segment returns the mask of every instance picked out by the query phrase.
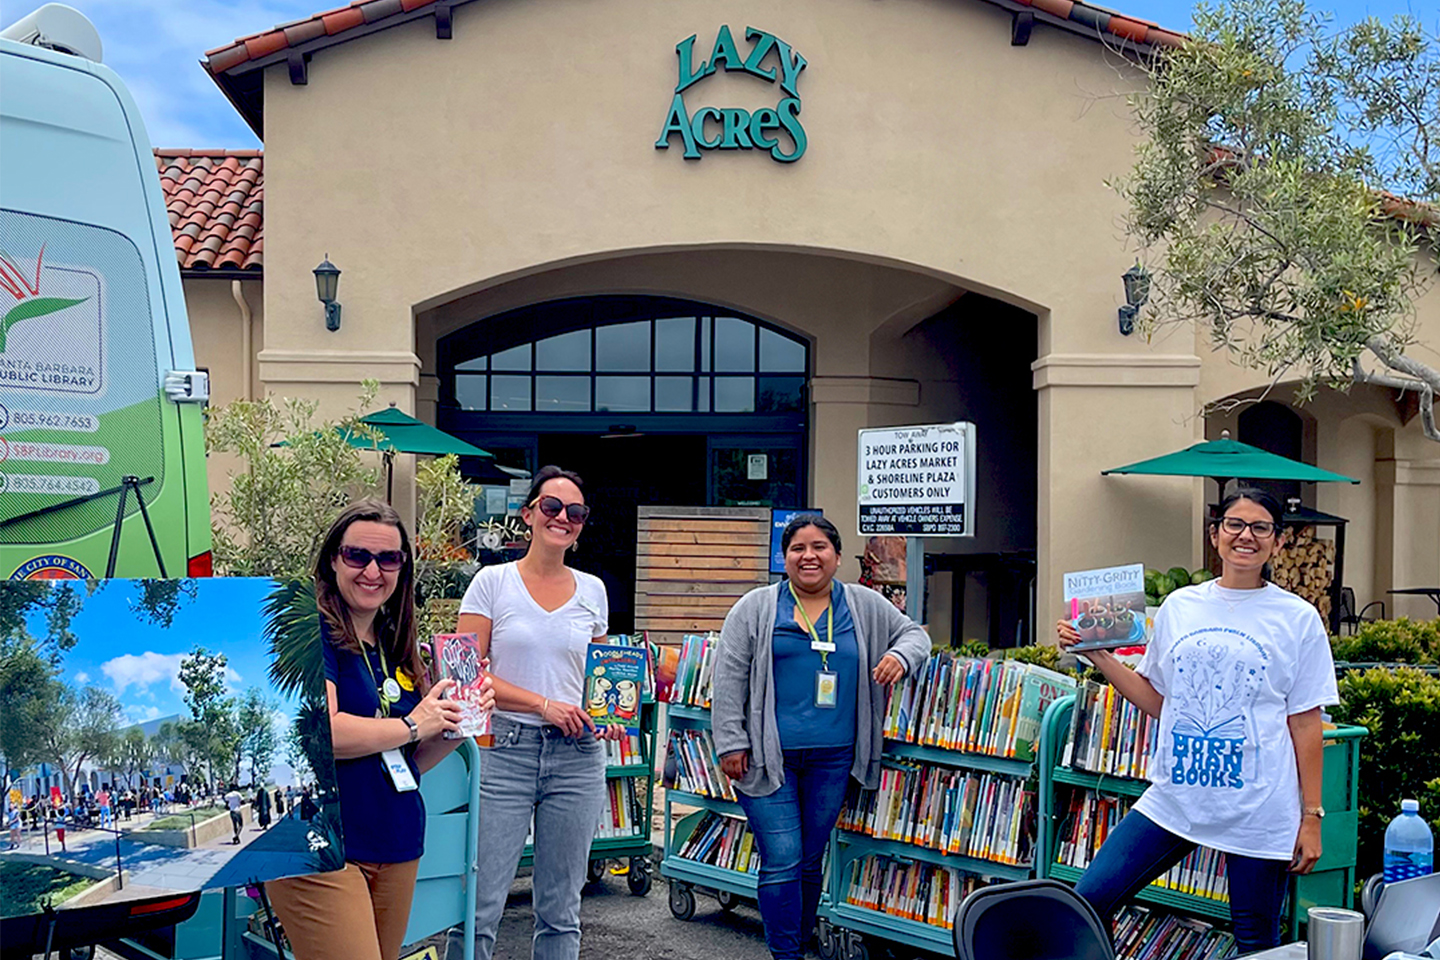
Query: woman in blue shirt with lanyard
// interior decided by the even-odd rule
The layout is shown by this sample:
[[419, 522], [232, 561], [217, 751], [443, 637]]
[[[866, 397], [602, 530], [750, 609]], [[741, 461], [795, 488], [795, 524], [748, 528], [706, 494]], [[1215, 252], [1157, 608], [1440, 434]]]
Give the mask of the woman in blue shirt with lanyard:
[[[458, 730], [460, 705], [444, 698], [450, 679], [428, 687], [416, 640], [414, 605], [414, 564], [409, 538], [397, 512], [387, 504], [367, 498], [349, 506], [335, 521], [325, 539], [315, 564], [315, 583], [346, 860], [344, 870], [268, 882], [265, 888], [298, 960], [396, 960], [402, 946], [424, 840], [425, 810], [418, 788], [419, 777], [455, 749], [461, 740], [443, 738], [444, 732]], [[494, 702], [488, 678], [482, 707]]]
[[801, 960], [816, 923], [824, 849], [837, 819], [851, 778], [872, 789], [878, 781], [886, 687], [924, 664], [930, 649], [929, 636], [881, 595], [863, 586], [836, 582], [842, 542], [833, 523], [809, 513], [792, 519], [781, 535], [788, 581], [752, 591], [740, 599], [725, 618], [716, 659], [712, 705], [713, 736], [723, 770], [734, 782], [761, 854], [758, 896], [768, 947], [775, 960]]

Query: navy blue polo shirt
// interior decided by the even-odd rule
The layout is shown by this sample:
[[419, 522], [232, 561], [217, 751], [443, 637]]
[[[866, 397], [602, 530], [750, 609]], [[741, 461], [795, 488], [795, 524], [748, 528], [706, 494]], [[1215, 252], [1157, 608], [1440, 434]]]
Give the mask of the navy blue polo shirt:
[[[828, 655], [828, 669], [837, 674], [837, 706], [824, 708], [815, 706], [816, 672], [822, 669], [822, 655], [811, 648], [812, 638], [803, 625], [795, 621], [795, 602], [788, 586], [781, 584], [772, 644], [774, 682], [777, 696], [776, 717], [782, 750], [853, 746], [855, 741], [859, 652], [852, 618], [841, 586], [836, 585], [831, 594], [835, 651]], [[827, 615], [823, 613], [815, 626], [821, 640], [828, 640]]]
[[[335, 761], [346, 861], [400, 863], [419, 858], [423, 852], [425, 809], [419, 790], [397, 792], [378, 754]], [[339, 648], [330, 639], [329, 630], [322, 630], [326, 679], [336, 684], [337, 711], [372, 719], [381, 703], [376, 681], [384, 678], [378, 648], [364, 646], [371, 665], [368, 671], [362, 656]], [[400, 700], [390, 706], [389, 717], [404, 717], [420, 703], [419, 691], [403, 689]], [[417, 783], [420, 775], [414, 759], [415, 746], [401, 747]], [[389, 663], [392, 677], [397, 664]]]

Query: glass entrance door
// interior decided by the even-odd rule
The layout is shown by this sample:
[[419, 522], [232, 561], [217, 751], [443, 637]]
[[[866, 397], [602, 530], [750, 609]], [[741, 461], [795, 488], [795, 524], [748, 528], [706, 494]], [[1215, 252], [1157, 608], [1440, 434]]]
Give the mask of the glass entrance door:
[[722, 436], [710, 437], [708, 456], [708, 503], [717, 506], [756, 506], [780, 508], [795, 508], [803, 506], [803, 449], [799, 438], [792, 436]]

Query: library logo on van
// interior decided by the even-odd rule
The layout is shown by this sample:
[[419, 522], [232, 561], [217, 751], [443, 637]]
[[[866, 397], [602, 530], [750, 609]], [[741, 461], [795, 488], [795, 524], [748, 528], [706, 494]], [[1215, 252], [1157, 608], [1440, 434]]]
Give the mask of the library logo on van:
[[96, 395], [103, 391], [102, 356], [103, 343], [102, 280], [97, 272], [84, 267], [45, 263], [42, 243], [32, 258], [15, 256], [0, 246], [0, 387], [43, 392]]

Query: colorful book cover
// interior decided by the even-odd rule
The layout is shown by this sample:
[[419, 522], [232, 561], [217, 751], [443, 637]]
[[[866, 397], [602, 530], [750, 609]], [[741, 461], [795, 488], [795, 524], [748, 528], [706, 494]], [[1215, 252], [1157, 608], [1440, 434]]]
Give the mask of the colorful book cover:
[[1012, 757], [1029, 762], [1034, 762], [1040, 735], [1041, 722], [1046, 711], [1055, 700], [1076, 692], [1078, 682], [1072, 677], [1033, 664], [1026, 666], [1021, 682], [1021, 690], [1017, 717], [1015, 721]]
[[618, 726], [633, 727], [637, 725], [646, 670], [647, 650], [643, 647], [593, 644], [588, 645], [586, 663], [586, 711], [597, 726]]
[[1069, 573], [1063, 575], [1063, 597], [1068, 618], [1079, 634], [1080, 642], [1070, 648], [1070, 652], [1081, 653], [1085, 651], [1144, 645], [1146, 641], [1146, 612], [1143, 564], [1130, 565]]
[[461, 705], [462, 715], [458, 732], [447, 732], [443, 735], [447, 739], [460, 739], [466, 737], [489, 737], [491, 712], [480, 707], [481, 686], [486, 675], [476, 634], [461, 634], [435, 634], [432, 643], [433, 669], [436, 679], [453, 679], [456, 686], [445, 695]]

